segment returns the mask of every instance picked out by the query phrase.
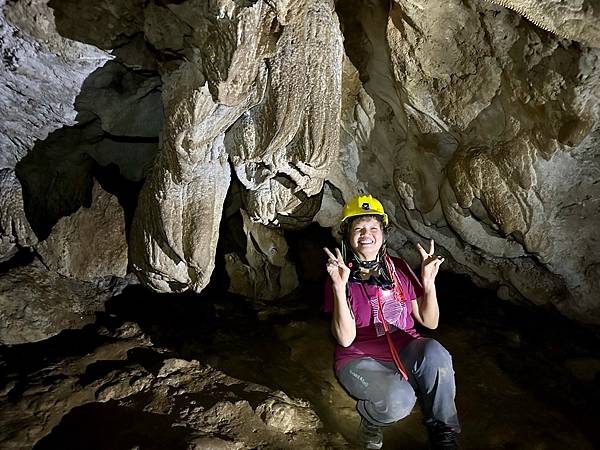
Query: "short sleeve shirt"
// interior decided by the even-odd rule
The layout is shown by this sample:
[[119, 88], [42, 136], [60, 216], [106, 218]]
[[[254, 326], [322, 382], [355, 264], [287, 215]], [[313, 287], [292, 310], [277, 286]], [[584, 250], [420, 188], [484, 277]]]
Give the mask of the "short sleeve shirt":
[[[378, 335], [373, 318], [372, 304], [377, 298], [379, 286], [365, 282], [351, 281], [348, 284], [349, 302], [355, 319], [357, 331], [355, 339], [349, 347], [336, 346], [335, 355], [335, 367], [337, 372], [346, 363], [355, 358], [370, 357], [380, 361], [393, 362], [386, 336]], [[412, 306], [411, 301], [416, 299], [422, 295], [423, 291], [421, 283], [410, 267], [404, 260], [391, 257], [396, 269], [400, 286], [406, 300], [406, 304], [403, 312], [406, 316], [402, 318], [403, 329], [395, 329], [391, 332], [391, 336], [398, 352], [413, 340], [420, 336], [414, 328], [414, 320], [412, 316]], [[332, 313], [334, 306], [333, 291], [331, 281], [328, 276], [325, 288], [325, 301], [324, 310]]]

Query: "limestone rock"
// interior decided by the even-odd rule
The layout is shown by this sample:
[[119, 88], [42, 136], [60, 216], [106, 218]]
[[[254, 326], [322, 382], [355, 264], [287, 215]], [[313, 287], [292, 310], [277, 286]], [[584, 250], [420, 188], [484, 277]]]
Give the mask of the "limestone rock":
[[[44, 1], [34, 0], [27, 2], [6, 2], [2, 0], [0, 4], [0, 45], [3, 55], [3, 63], [0, 67], [0, 114], [4, 119], [0, 125], [0, 168], [14, 170], [17, 164], [31, 151], [35, 143], [45, 139], [55, 130], [75, 123], [76, 114], [73, 103], [86, 77], [112, 57], [94, 47], [62, 37], [57, 31], [52, 11]], [[14, 223], [18, 235], [9, 236], [3, 233], [2, 255], [6, 256], [15, 243], [21, 246], [33, 245], [37, 240], [31, 231], [24, 231], [30, 225], [38, 233], [37, 221], [28, 216], [26, 220], [23, 210], [27, 187], [21, 189], [16, 179], [8, 184], [4, 181], [1, 189], [4, 202], [11, 203], [14, 207], [2, 210], [2, 227], [6, 233], [8, 223]], [[27, 240], [25, 234], [31, 236]]]
[[125, 237], [125, 223], [123, 211], [115, 196], [106, 192], [96, 183], [94, 187], [92, 204], [90, 208], [83, 207], [72, 215], [61, 219], [52, 230], [49, 238], [38, 244], [36, 248], [46, 266], [64, 276], [86, 281], [93, 281], [98, 278], [113, 276], [125, 277], [127, 269], [127, 243]]
[[51, 133], [45, 140], [36, 142], [34, 146], [16, 165], [15, 172], [22, 187], [25, 214], [32, 228], [40, 240], [45, 239], [52, 228], [60, 218], [72, 214], [82, 206], [90, 204], [93, 184], [92, 172], [94, 161], [85, 150], [93, 147], [93, 142], [98, 140], [102, 134], [99, 121], [93, 121], [87, 124], [61, 128]]
[[[145, 38], [153, 47], [162, 51], [171, 53], [181, 52], [185, 49], [184, 36], [193, 34], [193, 27], [187, 24], [183, 18], [186, 14], [179, 15], [173, 11], [173, 5], [160, 5], [155, 3], [151, 3], [144, 8], [144, 32]], [[189, 7], [190, 2], [183, 2], [182, 8]]]
[[37, 238], [33, 232], [24, 213], [23, 200], [21, 186], [17, 179], [13, 170], [6, 168], [0, 170], [0, 263], [6, 260], [15, 254], [19, 247], [28, 247], [37, 243]]
[[26, 2], [8, 2], [0, 0], [0, 44], [3, 56], [0, 72], [0, 115], [4, 118], [0, 124], [0, 168], [14, 168], [16, 164], [32, 147], [35, 141], [45, 139], [49, 133], [65, 125], [73, 125], [76, 115], [73, 104], [83, 82], [87, 76], [111, 58], [107, 53], [89, 45], [65, 39], [57, 31], [52, 12], [44, 0], [34, 0]]
[[103, 68], [87, 78], [83, 85], [81, 94], [77, 97], [76, 106], [79, 112], [91, 112], [100, 118], [103, 130], [112, 136], [121, 137], [142, 138], [157, 137], [163, 125], [163, 115], [161, 97], [161, 81], [157, 74], [153, 76], [146, 76], [130, 70], [118, 63], [112, 61], [105, 64]]
[[407, 103], [421, 113], [427, 114], [432, 122], [444, 122], [463, 129], [484, 109], [490, 104], [500, 86], [502, 69], [487, 42], [485, 30], [480, 26], [477, 11], [468, 7], [460, 0], [449, 1], [425, 0], [416, 2], [395, 2], [391, 11], [387, 32], [395, 78], [407, 90]]
[[559, 2], [548, 0], [543, 1], [537, 0], [488, 0], [494, 3], [510, 9], [525, 17], [530, 21], [541, 28], [566, 38], [580, 42], [592, 47], [600, 48], [600, 11], [597, 4], [590, 0], [582, 0], [566, 2]]
[[116, 371], [110, 374], [103, 379], [100, 387], [96, 390], [95, 395], [96, 400], [102, 402], [107, 402], [113, 400], [119, 400], [137, 394], [146, 390], [152, 385], [153, 380], [151, 375], [147, 371], [140, 368], [135, 368], [125, 373]]
[[[152, 172], [143, 187], [133, 222], [130, 240], [130, 257], [134, 271], [143, 282], [156, 290], [163, 291], [202, 290], [209, 280], [213, 269], [219, 226], [223, 204], [230, 180], [230, 169], [224, 145], [224, 133], [240, 116], [262, 99], [267, 75], [264, 59], [266, 50], [260, 47], [261, 38], [269, 38], [268, 18], [270, 8], [260, 2], [248, 7], [234, 7], [223, 20], [215, 20], [220, 13], [214, 6], [189, 2], [179, 7], [172, 5], [172, 13], [181, 21], [192, 20], [210, 34], [197, 34], [201, 48], [190, 48], [188, 60], [173, 69], [166, 67], [163, 76], [163, 100], [165, 111], [165, 127], [163, 131], [163, 144]], [[241, 77], [228, 77], [229, 58], [248, 58], [247, 50], [252, 50], [246, 64], [238, 69]], [[223, 47], [222, 61], [213, 60], [215, 55], [210, 49]], [[245, 31], [236, 35], [226, 31], [232, 27]], [[235, 91], [235, 100], [220, 101]], [[211, 58], [204, 57], [207, 50]], [[254, 28], [260, 22], [263, 26]]]
[[[324, 206], [339, 211], [346, 197], [346, 186], [355, 184], [357, 191], [369, 192], [379, 197], [398, 228], [389, 232], [389, 247], [415, 263], [419, 262], [411, 242], [434, 238], [449, 270], [469, 273], [478, 283], [489, 286], [506, 285], [502, 295], [539, 304], [551, 303], [571, 318], [600, 324], [600, 308], [592, 292], [597, 289], [596, 226], [593, 218], [599, 207], [592, 199], [597, 186], [600, 80], [598, 76], [599, 58], [598, 50], [568, 44], [522, 20], [517, 14], [489, 4], [433, 1], [395, 2], [389, 12], [383, 3], [369, 10], [359, 2], [343, 4], [338, 10], [347, 36], [346, 51], [356, 68], [376, 112], [369, 141], [358, 148], [357, 182], [349, 172], [332, 172]], [[576, 215], [580, 220], [576, 226], [571, 222]], [[317, 216], [324, 220], [326, 211]], [[570, 222], [573, 232], [566, 231]]]
[[244, 448], [244, 442], [230, 442], [221, 438], [213, 437], [200, 437], [191, 442], [188, 448], [191, 450], [202, 450], [206, 449], [217, 450], [239, 450]]
[[56, 26], [61, 35], [77, 41], [86, 42], [102, 49], [112, 49], [127, 40], [128, 37], [143, 29], [143, 7], [145, 2], [141, 0], [102, 0], [83, 6], [79, 0], [50, 0], [49, 5], [54, 11], [54, 16], [56, 20]]
[[[137, 429], [127, 426], [128, 434], [156, 437], [162, 432], [161, 441], [169, 449], [180, 437], [177, 431], [184, 427], [187, 431], [179, 444], [188, 444], [187, 448], [212, 448], [235, 449], [263, 448], [267, 449], [344, 448], [348, 443], [320, 431], [321, 422], [308, 402], [291, 398], [283, 392], [232, 377], [196, 360], [166, 359], [161, 354], [166, 349], [156, 348], [142, 336], [118, 337], [109, 332], [96, 348], [89, 348], [86, 354], [53, 362], [28, 379], [27, 389], [20, 389], [15, 384], [16, 374], [8, 374], [7, 389], [0, 392], [0, 400], [5, 401], [11, 396], [10, 408], [3, 408], [0, 414], [3, 425], [0, 435], [1, 446], [29, 448], [36, 444], [52, 446], [64, 438], [63, 432], [71, 439], [69, 415], [75, 413], [81, 405], [103, 411], [102, 404], [110, 401], [113, 414], [125, 409], [160, 419], [161, 429], [155, 431], [146, 427]], [[151, 370], [133, 356], [139, 351], [157, 364], [156, 370]], [[107, 441], [122, 444], [123, 436], [116, 435]]]
[[227, 254], [225, 258], [226, 262], [225, 266], [230, 279], [229, 291], [238, 294], [254, 299], [267, 300], [272, 300], [283, 297], [298, 286], [298, 281], [295, 268], [287, 256], [288, 246], [281, 230], [267, 227], [259, 223], [253, 223], [245, 211], [241, 209], [244, 231], [247, 237], [246, 252], [243, 259], [234, 253]]
[[[187, 61], [163, 76], [166, 122], [163, 147], [152, 173], [144, 186], [132, 228], [130, 257], [141, 280], [157, 290], [166, 291], [191, 289], [200, 291], [207, 283], [213, 268], [218, 228], [224, 197], [229, 184], [229, 155], [239, 178], [248, 190], [245, 203], [253, 220], [267, 223], [275, 221], [278, 215], [312, 216], [316, 213], [315, 202], [308, 213], [300, 207], [302, 201], [319, 193], [330, 162], [337, 151], [338, 133], [333, 126], [339, 116], [339, 103], [342, 53], [341, 36], [330, 2], [313, 0], [300, 3], [293, 8], [281, 3], [275, 8], [262, 2], [243, 7], [232, 3], [224, 16], [210, 5], [199, 5], [193, 2], [168, 6], [179, 21], [199, 23]], [[276, 22], [294, 24], [280, 31]], [[181, 45], [165, 42], [162, 46], [169, 48]], [[306, 47], [294, 45], [298, 41], [307, 42]], [[155, 37], [160, 42], [166, 36], [160, 35]], [[324, 46], [332, 51], [323, 52]]]
[[[0, 412], [0, 421], [4, 424], [0, 431], [0, 443], [1, 447], [32, 448], [36, 442], [45, 436], [57, 425], [65, 415], [75, 408], [95, 400], [95, 392], [101, 383], [85, 383], [86, 371], [110, 362], [117, 365], [127, 359], [130, 349], [148, 347], [152, 344], [143, 336], [139, 335], [128, 339], [110, 339], [98, 341], [99, 346], [89, 348], [87, 353], [77, 357], [65, 358], [59, 361], [48, 362], [42, 371], [32, 374], [26, 388], [21, 391], [12, 408], [3, 408]], [[1, 402], [8, 404], [7, 396], [14, 395], [19, 388], [15, 384], [14, 375], [8, 377], [8, 387], [0, 395]], [[60, 284], [53, 286], [55, 294], [60, 291], [63, 296], [71, 290], [67, 286], [74, 283], [61, 278]], [[39, 268], [37, 274], [29, 269], [29, 276], [39, 279], [44, 276]], [[65, 302], [75, 303], [78, 298], [67, 298]], [[112, 372], [104, 375], [109, 379], [116, 374]], [[52, 289], [45, 293], [48, 298], [52, 297]], [[88, 346], [83, 335], [81, 344]], [[50, 276], [58, 279], [54, 274]], [[52, 310], [47, 308], [45, 312]]]
[[[98, 2], [82, 11], [79, 0], [50, 1], [50, 8], [41, 0], [2, 3], [2, 114], [9, 118], [1, 135], [0, 168], [16, 169], [28, 223], [39, 239], [44, 239], [58, 220], [89, 203], [95, 164], [117, 164], [123, 176], [136, 181], [146, 178], [131, 229], [129, 253], [134, 271], [143, 282], [157, 291], [203, 290], [213, 270], [220, 221], [233, 170], [242, 187], [239, 201], [252, 222], [288, 229], [304, 228], [313, 217], [324, 226], [335, 226], [342, 203], [358, 191], [379, 196], [396, 227], [389, 233], [389, 248], [416, 263], [413, 241], [435, 238], [450, 270], [468, 274], [480, 284], [502, 288], [502, 297], [554, 305], [567, 316], [594, 323], [600, 322], [597, 299], [596, 203], [600, 109], [600, 56], [598, 47], [598, 9], [588, 0], [570, 2], [526, 1], [475, 2], [427, 0], [401, 2], [346, 0], [255, 1]], [[1, 216], [4, 256], [30, 243], [15, 183]], [[265, 266], [262, 249], [253, 263], [231, 255], [228, 268], [261, 283], [233, 288], [249, 293], [259, 286], [288, 285], [269, 269], [260, 277], [250, 272]], [[111, 56], [82, 42], [115, 49], [123, 65], [111, 64], [88, 78], [77, 104], [79, 125], [74, 123], [73, 99], [82, 88], [82, 80]], [[154, 157], [161, 125], [160, 153]], [[161, 119], [160, 89], [165, 116]]]
[[358, 192], [366, 190], [366, 184], [360, 180], [359, 171], [361, 160], [360, 155], [368, 145], [371, 133], [375, 124], [375, 106], [372, 99], [366, 92], [360, 79], [359, 73], [347, 56], [343, 63], [342, 90], [342, 105], [340, 125], [340, 150], [338, 156], [332, 163], [327, 179], [329, 183], [324, 185], [321, 208], [314, 218], [321, 226], [334, 228], [334, 235], [339, 229], [339, 221], [341, 214], [339, 210], [339, 204], [349, 200]]
[[25, 267], [14, 268], [0, 276], [0, 343], [7, 345], [39, 341], [55, 335], [63, 330], [79, 328], [95, 320], [95, 312], [104, 310], [104, 302], [109, 298], [119, 293], [125, 284], [112, 280], [106, 280], [97, 283], [83, 282], [62, 277], [52, 271], [46, 270], [39, 262]]
[[319, 419], [310, 408], [310, 405], [306, 402], [292, 400], [281, 391], [280, 398], [272, 397], [259, 405], [256, 410], [256, 414], [260, 416], [267, 426], [272, 427], [284, 433], [292, 433], [307, 430], [316, 429], [320, 426]]
[[[329, 1], [307, 0], [292, 7], [278, 3], [277, 18], [284, 26], [278, 39], [275, 54], [270, 60], [269, 82], [263, 102], [242, 116], [228, 133], [228, 149], [237, 177], [247, 190], [245, 204], [251, 219], [265, 224], [278, 222], [278, 216], [294, 215], [301, 202], [321, 191], [324, 179], [338, 151], [343, 50], [338, 22]], [[303, 41], [302, 47], [296, 44]]]
[[130, 235], [130, 258], [134, 271], [143, 282], [156, 290], [168, 292], [192, 289], [200, 292], [208, 282], [213, 269], [219, 225], [223, 203], [229, 185], [230, 171], [223, 143], [224, 131], [246, 108], [255, 103], [256, 92], [252, 92], [242, 104], [235, 107], [228, 107], [214, 102], [200, 72], [200, 62], [196, 60], [185, 63], [169, 76], [164, 85], [163, 96], [166, 120], [163, 145], [152, 171], [145, 183], [141, 192]]

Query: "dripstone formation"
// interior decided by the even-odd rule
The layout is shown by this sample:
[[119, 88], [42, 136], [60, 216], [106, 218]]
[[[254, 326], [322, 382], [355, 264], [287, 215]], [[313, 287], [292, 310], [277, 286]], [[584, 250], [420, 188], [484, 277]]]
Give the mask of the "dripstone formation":
[[[600, 7], [592, 1], [359, 1], [301, 0], [293, 1], [189, 0], [180, 2], [43, 0], [19, 2], [0, 0], [0, 112], [0, 261], [10, 261], [19, 251], [33, 251], [38, 261], [36, 268], [69, 278], [80, 289], [94, 289], [105, 299], [107, 286], [116, 294], [135, 274], [140, 282], [157, 292], [203, 291], [217, 265], [226, 269], [234, 292], [272, 302], [293, 290], [299, 281], [285, 241], [285, 230], [301, 230], [313, 221], [335, 229], [341, 204], [357, 192], [369, 192], [381, 199], [392, 220], [388, 247], [415, 263], [414, 242], [435, 239], [438, 251], [446, 257], [446, 270], [467, 274], [479, 285], [496, 288], [501, 298], [553, 305], [563, 314], [578, 321], [600, 324], [600, 245], [597, 232], [600, 194]], [[241, 248], [217, 259], [217, 245], [223, 220], [240, 213]], [[2, 320], [4, 343], [43, 338], [61, 330], [52, 326], [44, 336], [26, 337], [10, 327], [35, 318], [21, 315], [18, 320]]]

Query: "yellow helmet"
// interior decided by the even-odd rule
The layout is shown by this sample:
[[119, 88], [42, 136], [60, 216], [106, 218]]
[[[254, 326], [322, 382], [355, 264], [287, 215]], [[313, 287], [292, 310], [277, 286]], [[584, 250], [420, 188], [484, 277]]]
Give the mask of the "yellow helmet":
[[382, 217], [384, 226], [388, 226], [388, 215], [386, 214], [380, 201], [370, 195], [363, 196], [357, 195], [347, 202], [343, 209], [341, 222], [343, 223], [350, 218], [363, 215], [378, 215]]

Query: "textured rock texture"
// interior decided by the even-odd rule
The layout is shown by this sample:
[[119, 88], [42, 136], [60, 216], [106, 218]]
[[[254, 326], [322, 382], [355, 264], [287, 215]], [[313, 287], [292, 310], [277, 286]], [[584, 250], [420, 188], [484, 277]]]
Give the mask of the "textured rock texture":
[[0, 344], [10, 345], [43, 340], [55, 335], [66, 329], [79, 328], [95, 320], [95, 313], [104, 309], [104, 302], [121, 291], [125, 284], [121, 281], [109, 279], [93, 283], [79, 281], [63, 277], [45, 268], [38, 261], [25, 267], [18, 267], [0, 275]]
[[[262, 448], [266, 449], [347, 448], [341, 438], [321, 432], [322, 423], [307, 401], [291, 398], [283, 392], [233, 377], [198, 361], [166, 357], [167, 350], [156, 346], [137, 324], [126, 322], [114, 330], [102, 329], [91, 340], [84, 335], [82, 344], [88, 351], [83, 355], [73, 355], [62, 360], [42, 363], [43, 369], [28, 377], [26, 385], [16, 385], [21, 382], [13, 373], [0, 393], [0, 401], [11, 404], [11, 408], [2, 408], [0, 416], [3, 426], [0, 432], [0, 443], [7, 448], [62, 448], [66, 445], [93, 445], [84, 441], [94, 435], [94, 449], [137, 444], [147, 448], [248, 449]], [[102, 435], [98, 435], [97, 421], [87, 419], [104, 413]], [[127, 423], [127, 432], [123, 434], [123, 423]]]
[[49, 133], [65, 125], [74, 125], [76, 116], [73, 104], [83, 82], [87, 76], [111, 58], [109, 54], [90, 45], [66, 39], [57, 33], [52, 12], [44, 0], [32, 0], [24, 2], [8, 2], [0, 0], [0, 48], [2, 52], [2, 63], [0, 67], [0, 113], [3, 118], [0, 128], [0, 168], [14, 168], [16, 164], [32, 147], [35, 141], [45, 139]]
[[[304, 295], [289, 296], [286, 302], [265, 304], [267, 310], [279, 305], [279, 314], [267, 319], [257, 303], [224, 293], [217, 297], [189, 295], [158, 295], [132, 287], [108, 304], [96, 323], [34, 344], [0, 346], [0, 405], [0, 448], [52, 449], [86, 448], [92, 450], [145, 448], [154, 449], [359, 449], [357, 434], [360, 419], [353, 400], [338, 383], [332, 368], [333, 340], [330, 335], [330, 321], [318, 311], [320, 289], [314, 290], [312, 305]], [[531, 308], [499, 303], [491, 291], [464, 285], [462, 277], [446, 275], [439, 287], [450, 292], [452, 305], [435, 335], [453, 355], [453, 364], [460, 381], [457, 398], [463, 430], [459, 438], [460, 448], [477, 449], [506, 448], [557, 448], [592, 450], [599, 437], [596, 415], [598, 388], [593, 376], [600, 368], [597, 335], [561, 317]], [[385, 429], [385, 446], [392, 449], [424, 449], [429, 447], [421, 409], [417, 406], [409, 416]], [[446, 283], [454, 279], [458, 288], [450, 289]]]
[[[391, 247], [409, 257], [412, 251], [406, 242], [434, 238], [450, 260], [450, 270], [469, 272], [477, 282], [498, 287], [500, 296], [554, 304], [562, 313], [582, 321], [600, 323], [600, 309], [596, 298], [598, 257], [597, 219], [600, 208], [596, 200], [599, 164], [598, 146], [600, 71], [598, 50], [564, 41], [530, 24], [511, 11], [485, 3], [423, 1], [419, 2], [394, 2], [389, 10], [385, 1], [375, 7], [357, 1], [338, 6], [346, 37], [346, 50], [376, 107], [375, 122], [364, 116], [362, 128], [371, 129], [369, 141], [359, 154], [358, 187], [380, 196], [398, 225], [389, 238]], [[326, 202], [341, 207], [340, 194], [347, 199], [345, 184], [332, 177], [331, 182], [336, 189], [326, 192]], [[346, 173], [351, 173], [354, 148], [352, 144], [341, 147]], [[556, 17], [554, 8], [537, 1], [537, 9]], [[593, 20], [593, 7], [585, 6], [587, 20]], [[572, 38], [588, 42], [581, 32]], [[597, 36], [592, 25], [585, 30]]]
[[127, 243], [125, 237], [125, 223], [123, 211], [115, 196], [106, 192], [96, 183], [93, 190], [91, 207], [87, 208], [83, 207], [70, 216], [62, 218], [54, 227], [49, 237], [35, 247], [45, 265], [49, 268], [66, 277], [89, 281], [110, 276], [125, 277], [127, 270]]
[[[277, 223], [277, 216], [307, 217], [300, 202], [319, 194], [329, 166], [337, 152], [341, 86], [342, 42], [337, 20], [330, 1], [308, 0], [291, 4], [258, 2], [250, 6], [229, 2], [226, 9], [190, 2], [168, 6], [161, 16], [154, 7], [149, 7], [145, 25], [154, 47], [164, 51], [182, 48], [188, 27], [194, 28], [187, 60], [175, 69], [163, 68], [165, 123], [161, 152], [141, 194], [131, 233], [130, 256], [135, 271], [144, 282], [156, 290], [167, 291], [192, 289], [198, 291], [205, 287], [213, 270], [219, 225], [230, 178], [230, 162], [243, 185], [246, 209], [254, 222]], [[177, 29], [185, 36], [165, 32]]]
[[[356, 192], [369, 192], [381, 198], [395, 225], [389, 236], [390, 248], [416, 263], [413, 241], [435, 238], [450, 270], [468, 274], [480, 284], [497, 288], [500, 297], [555, 305], [563, 314], [587, 322], [600, 323], [600, 307], [596, 298], [600, 249], [597, 238], [600, 98], [600, 36], [597, 5], [590, 1], [396, 1], [328, 0], [268, 1], [97, 2], [84, 8], [79, 0], [2, 3], [3, 107], [7, 117], [0, 168], [15, 169], [21, 191], [10, 173], [3, 174], [10, 198], [2, 203], [2, 253], [5, 260], [22, 246], [44, 239], [59, 220], [91, 202], [92, 179], [99, 166], [118, 168], [121, 177], [145, 185], [126, 211], [130, 265], [141, 281], [156, 291], [202, 291], [213, 272], [223, 206], [233, 180], [240, 185], [240, 207], [246, 211], [246, 243], [257, 233], [271, 241], [255, 248], [285, 248], [280, 233], [261, 232], [250, 222], [294, 231], [313, 221], [335, 227], [341, 205]], [[294, 286], [293, 277], [261, 252], [245, 250], [227, 257], [235, 292], [270, 292], [262, 298], [281, 296]], [[87, 76], [112, 56], [98, 49], [113, 49], [114, 60]]]
[[306, 1], [291, 5], [278, 4], [277, 19], [282, 29], [278, 37], [274, 54], [269, 61], [269, 82], [262, 102], [238, 120], [227, 135], [231, 159], [238, 178], [246, 189], [246, 203], [250, 217], [263, 223], [277, 223], [278, 215], [293, 215], [304, 200], [320, 192], [331, 162], [336, 157], [339, 138], [339, 127], [343, 46], [338, 21], [328, 1]]
[[0, 0], [0, 49], [2, 56], [0, 63], [0, 114], [2, 118], [0, 125], [0, 169], [3, 175], [0, 190], [3, 205], [0, 209], [1, 234], [0, 259], [8, 259], [18, 246], [26, 247], [37, 241], [23, 212], [22, 190], [12, 172], [17, 164], [32, 148], [36, 140], [44, 140], [53, 130], [75, 123], [76, 112], [73, 107], [74, 100], [85, 78], [110, 58], [107, 53], [89, 45], [65, 39], [56, 32], [52, 13], [45, 1], [11, 2]]
[[0, 169], [0, 262], [10, 259], [18, 250], [19, 247], [29, 247], [37, 243], [37, 238], [30, 226], [25, 214], [21, 186], [17, 179], [13, 170], [9, 168]]
[[243, 222], [243, 230], [247, 240], [246, 251], [243, 261], [236, 253], [229, 253], [225, 255], [225, 261], [226, 269], [230, 279], [229, 292], [244, 295], [254, 299], [267, 300], [274, 300], [282, 297], [293, 291], [299, 285], [295, 267], [287, 257], [288, 249], [282, 230], [267, 227], [259, 223], [252, 222], [245, 211], [241, 210]]
[[223, 143], [225, 128], [246, 108], [255, 103], [252, 95], [239, 107], [228, 107], [214, 102], [198, 66], [199, 60], [182, 64], [170, 77], [164, 86], [164, 98], [166, 118], [163, 147], [157, 158], [154, 168], [145, 183], [140, 196], [130, 235], [130, 259], [137, 276], [154, 289], [162, 291], [202, 290], [208, 282], [213, 269], [222, 207], [229, 184], [230, 170]]
[[588, 46], [600, 48], [600, 9], [597, 3], [592, 0], [558, 1], [548, 0], [487, 0], [500, 5], [509, 8], [526, 18], [539, 27], [563, 37], [583, 43]]

